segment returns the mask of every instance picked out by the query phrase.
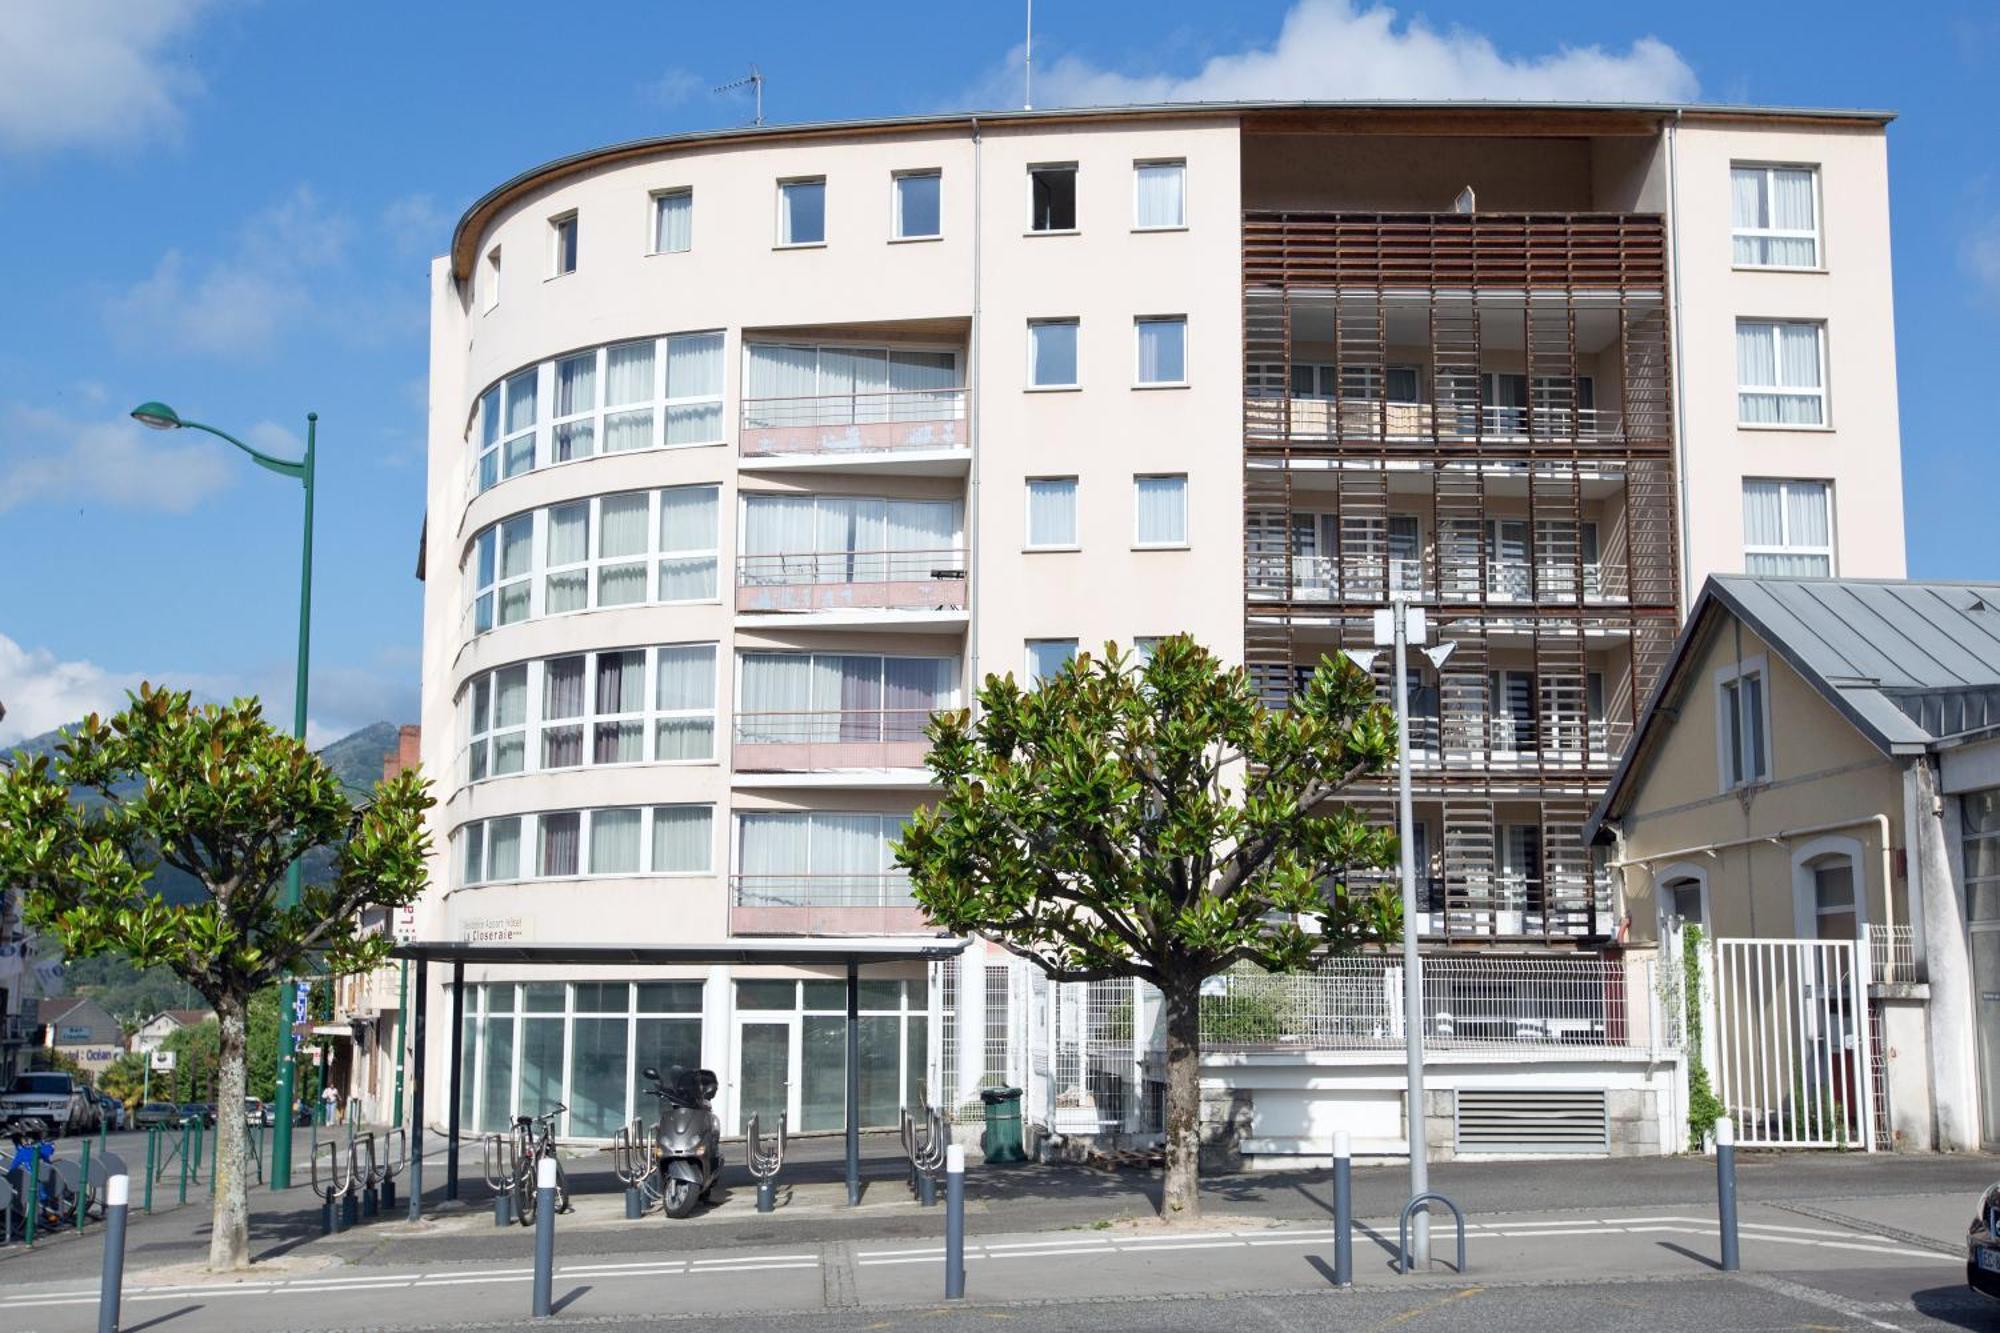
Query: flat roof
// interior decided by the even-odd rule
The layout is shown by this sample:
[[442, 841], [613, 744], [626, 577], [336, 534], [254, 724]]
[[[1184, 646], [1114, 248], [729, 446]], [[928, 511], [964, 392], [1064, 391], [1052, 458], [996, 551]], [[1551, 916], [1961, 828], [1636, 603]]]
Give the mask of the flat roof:
[[1587, 102], [1267, 100], [1169, 103], [956, 112], [728, 128], [640, 138], [582, 151], [532, 167], [487, 192], [467, 209], [454, 228], [450, 252], [453, 273], [461, 282], [473, 271], [473, 243], [495, 214], [515, 199], [555, 181], [622, 160], [718, 144], [880, 134], [976, 125], [1035, 125], [1130, 120], [1236, 117], [1271, 131], [1335, 128], [1356, 113], [1368, 116], [1382, 132], [1452, 132], [1476, 134], [1575, 134], [1597, 132], [1633, 133], [1633, 128], [1615, 129], [1617, 122], [1670, 117], [1698, 122], [1801, 123], [1880, 128], [1895, 118], [1893, 110], [1712, 104]]
[[760, 964], [818, 965], [853, 962], [859, 964], [939, 960], [958, 956], [966, 947], [965, 940], [951, 937], [856, 937], [797, 939], [739, 939], [710, 943], [666, 944], [413, 941], [397, 945], [389, 955], [394, 958], [463, 964], [575, 965]]

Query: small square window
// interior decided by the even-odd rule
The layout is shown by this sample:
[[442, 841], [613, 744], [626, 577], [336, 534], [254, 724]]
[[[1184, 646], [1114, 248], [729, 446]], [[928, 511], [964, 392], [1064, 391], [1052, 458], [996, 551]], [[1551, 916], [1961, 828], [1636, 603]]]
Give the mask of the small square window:
[[1818, 322], [1738, 320], [1736, 332], [1740, 424], [1815, 427], [1827, 425], [1824, 326]]
[[1038, 388], [1069, 388], [1078, 385], [1078, 342], [1079, 322], [1075, 319], [1029, 321], [1029, 385]]
[[1142, 317], [1135, 321], [1137, 358], [1136, 377], [1140, 385], [1177, 385], [1186, 383], [1186, 319], [1180, 316], [1167, 317]]
[[691, 249], [692, 217], [692, 189], [681, 188], [662, 191], [654, 195], [654, 253], [685, 253]]
[[825, 244], [825, 179], [821, 177], [779, 182], [779, 230], [778, 243], [784, 247]]
[[1743, 486], [1745, 573], [1760, 578], [1825, 578], [1833, 573], [1833, 545], [1829, 482], [1818, 480], [1745, 479]]
[[934, 238], [941, 235], [941, 172], [933, 170], [898, 173], [894, 178], [894, 235], [896, 239], [919, 239]]
[[1077, 543], [1077, 482], [1075, 477], [1032, 478], [1027, 481], [1027, 546], [1031, 548], [1074, 548]]
[[1178, 547], [1187, 545], [1187, 477], [1183, 474], [1135, 477], [1136, 541], [1138, 545]]
[[578, 215], [573, 212], [551, 220], [552, 246], [552, 276], [561, 276], [576, 271], [578, 255]]
[[1818, 173], [1812, 166], [1736, 165], [1731, 166], [1732, 258], [1736, 266], [1811, 269], [1819, 266]]
[[1026, 668], [1030, 684], [1037, 685], [1061, 672], [1063, 668], [1077, 656], [1078, 640], [1072, 639], [1043, 639], [1026, 641]]
[[1068, 232], [1077, 230], [1076, 192], [1077, 166], [1072, 163], [1030, 167], [1030, 230], [1034, 232]]
[[1139, 229], [1178, 229], [1185, 226], [1185, 164], [1179, 161], [1135, 163], [1135, 226]]

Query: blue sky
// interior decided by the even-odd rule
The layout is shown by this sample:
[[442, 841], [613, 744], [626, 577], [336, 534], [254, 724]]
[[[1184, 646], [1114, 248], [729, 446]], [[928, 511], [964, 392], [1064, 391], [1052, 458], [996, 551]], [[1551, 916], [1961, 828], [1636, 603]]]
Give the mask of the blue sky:
[[[15, 0], [0, 36], [0, 292], [0, 696], [0, 744], [108, 705], [142, 677], [224, 694], [255, 690], [288, 719], [297, 570], [298, 489], [215, 443], [142, 431], [124, 413], [153, 396], [277, 452], [297, 450], [308, 408], [321, 412], [321, 486], [312, 719], [327, 739], [376, 719], [415, 720], [421, 587], [412, 577], [421, 512], [426, 265], [466, 203], [530, 164], [609, 141], [746, 122], [748, 99], [709, 92], [756, 61], [768, 77], [766, 117], [781, 122], [1010, 104], [1018, 99], [1022, 4], [779, 4], [757, 11], [649, 3], [545, 4], [308, 4], [300, 0]], [[2000, 69], [2000, 7], [1942, 0], [1898, 23], [1861, 4], [1688, 2], [1640, 9], [1598, 3], [1429, 3], [1389, 9], [1341, 0], [1042, 0], [1035, 14], [1038, 104], [1180, 96], [1664, 98], [1890, 108], [1898, 357], [1911, 574], [1999, 579], [1991, 389], [2000, 325], [2000, 124], [1987, 93]]]

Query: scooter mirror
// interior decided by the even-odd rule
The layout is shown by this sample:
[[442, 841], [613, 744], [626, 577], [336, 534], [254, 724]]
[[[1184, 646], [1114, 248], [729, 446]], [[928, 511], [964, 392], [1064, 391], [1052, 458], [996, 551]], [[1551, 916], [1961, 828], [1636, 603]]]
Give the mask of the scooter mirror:
[[647, 1079], [658, 1082], [659, 1076], [657, 1069], [649, 1067], [643, 1070], [643, 1074]]

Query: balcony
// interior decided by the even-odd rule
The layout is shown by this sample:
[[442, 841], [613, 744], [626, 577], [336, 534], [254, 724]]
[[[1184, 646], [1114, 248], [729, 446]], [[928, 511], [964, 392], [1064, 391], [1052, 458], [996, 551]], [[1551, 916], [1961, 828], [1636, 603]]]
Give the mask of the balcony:
[[963, 611], [966, 607], [966, 551], [957, 548], [932, 550], [842, 551], [746, 555], [737, 559], [736, 610], [740, 613], [800, 613], [868, 610]]
[[1608, 409], [1388, 402], [1378, 398], [1330, 398], [1252, 394], [1245, 403], [1246, 432], [1253, 438], [1422, 445], [1613, 443], [1622, 439], [1625, 429], [1622, 414]]
[[868, 456], [966, 451], [969, 447], [965, 387], [747, 399], [743, 402], [738, 451], [743, 459], [794, 461], [831, 460]]
[[1385, 602], [1392, 593], [1420, 599], [1424, 593], [1424, 563], [1418, 557], [1342, 557], [1254, 552], [1248, 558], [1249, 595], [1253, 598], [1313, 602]]
[[730, 933], [737, 936], [860, 936], [936, 933], [911, 895], [909, 881], [900, 871], [856, 874], [776, 874], [731, 876]]
[[734, 769], [739, 772], [801, 772], [858, 769], [923, 769], [929, 745], [923, 733], [933, 711], [928, 708], [740, 713], [736, 716], [732, 754]]

